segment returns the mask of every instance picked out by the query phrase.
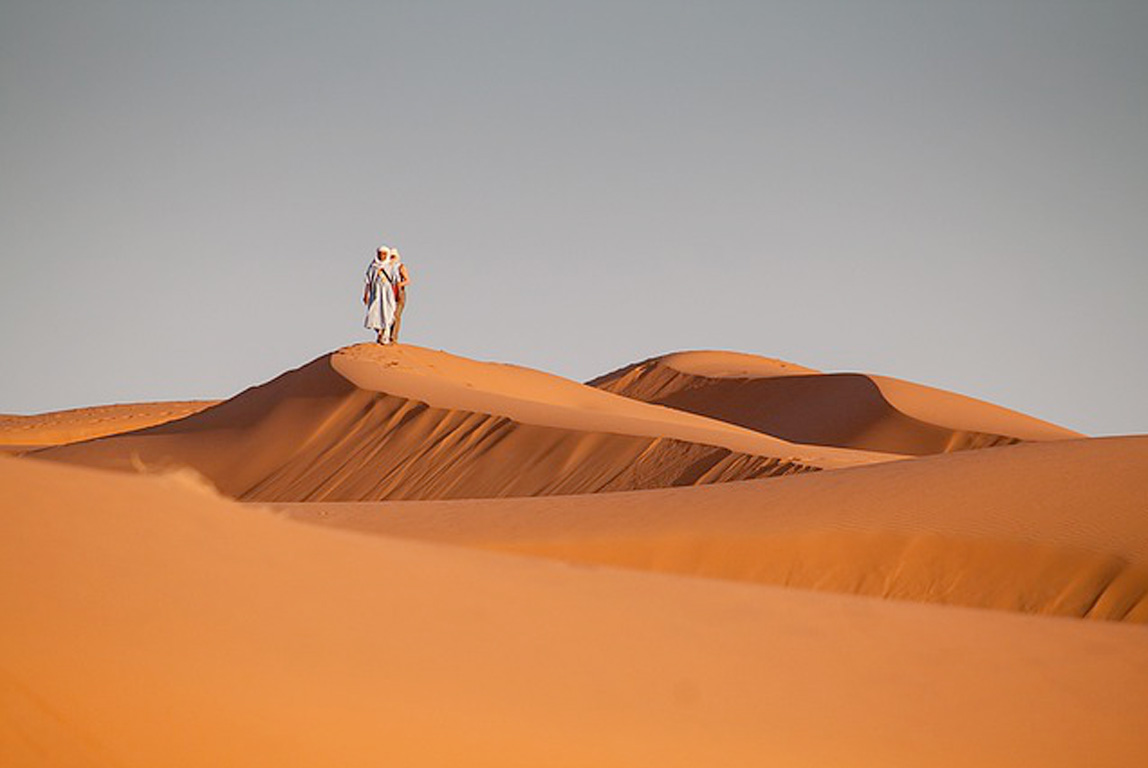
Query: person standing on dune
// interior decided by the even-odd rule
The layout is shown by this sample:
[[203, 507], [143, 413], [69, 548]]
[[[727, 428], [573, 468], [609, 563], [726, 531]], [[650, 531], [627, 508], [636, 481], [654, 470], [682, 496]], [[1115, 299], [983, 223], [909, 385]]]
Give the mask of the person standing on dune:
[[402, 317], [406, 301], [406, 288], [410, 281], [409, 275], [397, 249], [390, 249], [390, 261], [392, 268], [390, 273], [395, 279], [394, 285], [395, 303], [394, 316], [390, 334], [390, 342], [398, 343]]
[[366, 270], [364, 290], [362, 299], [367, 308], [364, 327], [376, 331], [376, 342], [385, 345], [391, 343], [390, 335], [395, 313], [395, 289], [397, 270], [393, 272], [390, 259], [391, 250], [384, 245], [377, 250], [375, 257]]

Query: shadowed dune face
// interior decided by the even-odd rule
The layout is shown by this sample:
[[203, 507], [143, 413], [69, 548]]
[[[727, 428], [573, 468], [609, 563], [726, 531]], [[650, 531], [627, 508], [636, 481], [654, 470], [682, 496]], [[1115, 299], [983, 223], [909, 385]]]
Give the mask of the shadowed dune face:
[[[764, 361], [754, 365], [743, 355], [732, 355], [724, 366], [720, 361], [722, 353], [678, 353], [633, 365], [589, 382], [593, 386], [632, 398], [714, 418], [797, 443], [858, 449], [906, 455], [924, 455], [1011, 444], [1025, 440], [1066, 439], [1078, 434], [976, 400], [892, 379], [851, 373], [824, 374], [777, 361]], [[1000, 433], [976, 428], [972, 425], [1002, 428]], [[913, 417], [914, 411], [937, 421]]]
[[794, 442], [843, 447], [913, 455], [921, 455], [1015, 443], [1019, 439], [1006, 436], [947, 429], [909, 417], [891, 406], [872, 379], [859, 374], [815, 374], [764, 379], [718, 379], [696, 384], [651, 400], [658, 404], [708, 416], [773, 435]]
[[[127, 434], [38, 452], [36, 457], [122, 470], [190, 466], [209, 479], [224, 493], [235, 498], [260, 501], [328, 501], [466, 498], [588, 493], [666, 487], [764, 477], [809, 471], [817, 467], [784, 456], [748, 454], [722, 446], [677, 439], [655, 434], [625, 434], [528, 423], [492, 413], [435, 407], [420, 401], [359, 387], [334, 367], [331, 354], [188, 418]], [[629, 407], [624, 399], [606, 396], [606, 401]], [[545, 418], [548, 404], [531, 404]], [[595, 401], [604, 395], [588, 389]]]

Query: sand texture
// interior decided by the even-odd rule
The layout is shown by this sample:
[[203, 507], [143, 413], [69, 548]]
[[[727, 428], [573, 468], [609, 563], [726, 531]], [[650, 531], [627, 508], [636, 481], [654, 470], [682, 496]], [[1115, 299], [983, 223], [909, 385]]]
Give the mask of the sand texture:
[[419, 347], [359, 345], [333, 352], [219, 403], [124, 405], [1, 421], [30, 451], [0, 463], [0, 766], [484, 767], [695, 768], [1144, 766], [1148, 751], [1148, 436], [1091, 438], [988, 403], [882, 376], [823, 373], [788, 362], [737, 353], [691, 352], [655, 358], [584, 384], [516, 366], [481, 362]]

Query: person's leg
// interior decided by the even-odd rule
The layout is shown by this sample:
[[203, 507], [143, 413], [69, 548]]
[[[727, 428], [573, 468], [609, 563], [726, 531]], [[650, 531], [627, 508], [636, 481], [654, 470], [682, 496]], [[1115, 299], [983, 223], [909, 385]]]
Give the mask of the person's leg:
[[381, 318], [380, 343], [385, 345], [393, 342], [394, 307], [393, 294], [390, 293], [390, 287], [386, 286], [386, 294], [382, 297], [381, 314]]
[[391, 339], [394, 344], [398, 342], [402, 316], [405, 305], [406, 299], [405, 291], [401, 291], [397, 299], [393, 324], [391, 334]]

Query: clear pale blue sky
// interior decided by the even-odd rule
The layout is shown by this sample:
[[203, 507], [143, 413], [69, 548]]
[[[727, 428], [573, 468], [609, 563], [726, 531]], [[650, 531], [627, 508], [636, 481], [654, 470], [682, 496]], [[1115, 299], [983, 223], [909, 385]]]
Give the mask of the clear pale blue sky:
[[360, 274], [382, 241], [401, 247], [415, 280], [405, 323], [410, 342], [584, 379], [657, 353], [688, 348], [735, 348], [826, 369], [882, 372], [980, 397], [1094, 434], [1148, 432], [1148, 3], [1095, 1], [839, 2], [217, 2], [0, 0], [0, 360], [0, 412], [30, 412], [106, 402], [225, 396], [368, 334], [361, 329]]

